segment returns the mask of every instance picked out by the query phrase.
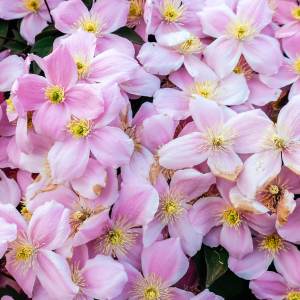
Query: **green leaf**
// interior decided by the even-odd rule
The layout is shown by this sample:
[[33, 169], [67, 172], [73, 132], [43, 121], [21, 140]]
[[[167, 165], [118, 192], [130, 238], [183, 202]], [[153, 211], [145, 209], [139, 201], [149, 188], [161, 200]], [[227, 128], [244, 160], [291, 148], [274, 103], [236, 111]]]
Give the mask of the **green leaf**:
[[92, 6], [93, 4], [93, 0], [83, 0], [83, 2], [87, 5]]
[[140, 45], [142, 45], [145, 43], [143, 39], [131, 28], [125, 26], [120, 28], [114, 32], [112, 33], [127, 39], [133, 43]]
[[195, 256], [193, 258], [199, 278], [199, 282], [201, 290], [207, 289], [206, 288], [205, 284], [206, 282], [206, 278], [207, 270], [205, 258], [204, 253], [204, 249], [205, 245], [202, 245], [202, 246], [201, 250], [197, 252]]
[[48, 36], [38, 41], [32, 48], [32, 52], [43, 58], [43, 57], [47, 56], [51, 52], [55, 38], [56, 37], [50, 36]]
[[222, 247], [220, 246], [216, 248], [212, 248], [205, 246], [204, 247], [204, 251], [206, 264], [207, 268], [206, 287], [207, 288], [216, 280], [226, 272], [228, 268], [228, 264], [227, 262], [229, 255], [227, 251]]
[[12, 41], [8, 41], [4, 46], [6, 48], [11, 50], [10, 54], [18, 54], [22, 52], [24, 52], [27, 47], [27, 45], [23, 45], [23, 44]]
[[4, 296], [10, 296], [15, 300], [20, 300], [21, 298], [18, 292], [11, 287], [12, 286], [6, 285], [6, 287], [5, 288], [1, 288], [0, 291], [0, 299]]
[[[4, 20], [0, 19], [0, 36], [6, 37], [8, 30], [9, 21]], [[1, 38], [0, 41], [0, 46], [4, 44], [5, 41], [6, 40]]]
[[53, 36], [57, 37], [63, 35], [60, 31], [57, 30], [53, 24], [50, 24], [50, 25], [43, 29], [43, 31], [35, 37], [35, 41], [37, 42], [42, 39], [49, 36]]
[[38, 75], [41, 71], [41, 69], [35, 61], [32, 61], [32, 63], [33, 73]]
[[17, 30], [13, 29], [12, 29], [15, 39], [17, 39], [17, 40], [26, 44], [27, 42], [26, 41]]

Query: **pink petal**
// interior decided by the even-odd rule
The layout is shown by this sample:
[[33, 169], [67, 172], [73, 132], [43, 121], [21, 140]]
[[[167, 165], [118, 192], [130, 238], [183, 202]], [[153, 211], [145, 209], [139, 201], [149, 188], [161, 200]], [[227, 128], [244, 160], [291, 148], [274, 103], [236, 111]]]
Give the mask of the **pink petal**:
[[1, 204], [0, 202], [0, 218], [1, 218], [5, 219], [8, 223], [12, 224], [16, 224], [18, 231], [23, 230], [21, 231], [27, 232], [27, 225], [25, 221], [21, 215], [17, 210], [12, 204]]
[[0, 121], [0, 135], [3, 136], [10, 136], [14, 135], [16, 130], [16, 126], [11, 122], [9, 121], [6, 113], [7, 103], [5, 102], [3, 102], [0, 107], [0, 109], [2, 112], [2, 117]]
[[5, 204], [11, 204], [16, 207], [17, 207], [21, 199], [21, 192], [19, 187], [15, 180], [7, 178], [5, 174], [1, 169], [0, 171], [0, 195], [5, 195], [0, 201], [0, 203]]
[[267, 185], [277, 176], [280, 171], [281, 167], [281, 162], [280, 153], [275, 156], [271, 153], [261, 152], [254, 154], [244, 162], [244, 168], [240, 175], [238, 180], [237, 185], [241, 191], [247, 198], [254, 199], [258, 194], [263, 187]]
[[[72, 250], [73, 254], [70, 263], [72, 265], [78, 264], [78, 269], [82, 269], [85, 265], [87, 261], [89, 258], [88, 248], [86, 244], [83, 244], [83, 245], [75, 247]], [[70, 240], [69, 238], [68, 240]]]
[[106, 166], [117, 168], [121, 166], [125, 165], [129, 163], [130, 157], [133, 152], [134, 144], [132, 140], [120, 129], [106, 126], [107, 127], [97, 128], [92, 132], [92, 136], [88, 140], [88, 144], [96, 158], [99, 162]]
[[137, 225], [146, 225], [153, 219], [159, 203], [159, 196], [156, 190], [150, 185], [139, 184], [135, 183], [130, 183], [132, 184], [123, 185], [120, 191], [119, 196], [113, 208], [111, 218], [117, 220], [121, 215], [124, 219], [126, 216], [126, 223], [131, 223], [132, 226]]
[[277, 271], [277, 272], [281, 274], [291, 286], [300, 286], [300, 253], [296, 246], [293, 245], [289, 243], [285, 245], [287, 251], [281, 251], [276, 260], [274, 260], [274, 264]]
[[20, 28], [20, 33], [23, 38], [27, 41], [29, 45], [34, 45], [35, 43], [35, 36], [42, 32], [43, 29], [48, 26], [48, 24], [46, 20], [38, 13], [30, 13], [22, 20]]
[[263, 275], [256, 279], [251, 281], [249, 287], [252, 291], [253, 294], [259, 299], [264, 299], [281, 300], [285, 298], [289, 291], [289, 286], [285, 279], [279, 274], [274, 272], [267, 271]]
[[237, 18], [241, 18], [247, 16], [248, 18], [253, 20], [257, 30], [261, 30], [262, 29], [270, 23], [272, 22], [272, 18], [275, 11], [271, 10], [267, 2], [258, 0], [244, 0], [243, 2], [239, 2], [237, 6]]
[[[248, 84], [250, 91], [250, 95], [248, 99], [247, 100], [248, 103], [254, 104], [259, 106], [263, 106], [271, 102], [277, 101], [281, 93], [281, 90], [277, 88], [270, 88], [271, 85], [263, 79], [264, 75], [258, 76], [260, 75], [254, 74], [250, 80], [249, 79]], [[270, 78], [279, 74], [281, 69], [280, 68], [277, 74], [270, 77], [264, 77], [266, 78]]]
[[257, 232], [261, 234], [268, 235], [274, 232], [275, 230], [276, 215], [269, 215], [269, 213], [265, 213], [263, 214], [244, 214], [245, 219], [248, 226], [253, 229]]
[[61, 246], [67, 238], [71, 232], [71, 228], [69, 224], [69, 210], [62, 205], [58, 203], [54, 200], [50, 201], [52, 202], [48, 202], [43, 205], [38, 207], [34, 212], [29, 224], [28, 231], [28, 235], [29, 237], [35, 245], [40, 245], [40, 249], [53, 250]]
[[93, 298], [102, 299], [111, 299], [120, 294], [124, 286], [127, 281], [127, 276], [125, 271], [123, 265], [119, 263], [112, 258], [107, 256], [102, 255], [98, 255], [94, 258], [90, 259], [86, 262], [85, 266], [81, 272], [81, 274], [84, 279], [87, 286], [82, 288], [83, 293]]
[[17, 236], [17, 226], [14, 224], [8, 223], [5, 219], [1, 218], [0, 219], [0, 235], [1, 239], [0, 246], [0, 255], [2, 258], [7, 250], [8, 245], [7, 242], [11, 242], [15, 240]]
[[0, 140], [0, 168], [11, 167], [13, 167], [13, 165], [8, 162], [9, 157], [8, 159], [7, 148], [9, 143], [11, 139], [12, 138], [6, 137], [1, 137]]
[[183, 170], [178, 170], [173, 176], [170, 184], [170, 188], [179, 191], [186, 196], [186, 202], [192, 200], [202, 194], [208, 190], [210, 186], [216, 182], [215, 176], [211, 173], [203, 174], [193, 169], [187, 169]]
[[233, 150], [230, 150], [226, 152], [217, 152], [217, 151], [211, 154], [207, 162], [210, 169], [215, 176], [223, 178], [229, 181], [230, 181], [234, 182], [238, 180], [237, 178], [240, 172], [242, 171], [243, 167], [243, 163], [241, 159], [239, 157]]
[[202, 242], [202, 237], [204, 237], [193, 229], [191, 224], [187, 213], [185, 213], [182, 217], [175, 222], [173, 223], [168, 224], [168, 226], [170, 237], [175, 238], [180, 238], [180, 242], [184, 253], [190, 256], [193, 256], [200, 250]]
[[[18, 99], [26, 111], [32, 111], [38, 109], [47, 101], [45, 95], [45, 91], [47, 87], [47, 82], [45, 78], [44, 77], [32, 74], [28, 74], [30, 75], [24, 75], [18, 79], [19, 86], [18, 91]], [[32, 90], [32, 86], [35, 86], [34, 91]]]
[[[49, 152], [48, 156], [48, 160], [50, 165], [52, 174], [52, 178], [57, 180], [59, 182], [67, 181], [71, 180], [75, 178], [79, 178], [83, 174], [88, 162], [90, 150], [87, 142], [86, 138], [78, 138], [68, 137], [62, 142], [56, 142]], [[80, 160], [77, 158], [80, 157]]]
[[291, 13], [291, 10], [297, 7], [296, 1], [292, 0], [288, 1], [276, 1], [276, 7], [277, 5], [276, 14], [274, 14], [274, 21], [278, 22], [280, 24], [284, 24], [292, 22], [295, 22], [295, 18], [294, 17]]
[[[284, 51], [289, 58], [293, 60], [297, 60], [297, 51], [298, 45], [300, 41], [300, 36], [299, 32], [294, 35], [290, 37], [284, 38], [282, 41], [282, 46], [284, 50]], [[289, 11], [289, 15], [293, 17], [290, 10]], [[288, 6], [285, 7], [288, 8]]]
[[33, 118], [33, 123], [37, 133], [46, 137], [56, 140], [62, 141], [65, 137], [66, 133], [64, 129], [65, 129], [67, 121], [70, 117], [70, 112], [68, 106], [64, 103], [53, 104], [48, 101], [41, 106], [39, 110], [34, 113]]
[[241, 259], [234, 258], [233, 256], [230, 256], [228, 262], [228, 267], [238, 276], [244, 279], [249, 280], [255, 279], [259, 277], [266, 272], [269, 266], [273, 260], [273, 256], [271, 255], [267, 256], [264, 250], [259, 250], [258, 247], [260, 240], [254, 239], [254, 248], [253, 252], [246, 255]]
[[146, 42], [142, 47], [138, 54], [137, 58], [147, 71], [152, 74], [166, 75], [180, 68], [184, 60], [184, 56], [179, 53], [172, 48], [163, 46], [157, 43], [152, 43]]
[[108, 83], [121, 83], [126, 81], [132, 78], [136, 73], [139, 68], [138, 64], [132, 57], [128, 56], [124, 52], [120, 53], [120, 52], [113, 49], [105, 51], [97, 56], [91, 60], [91, 67], [92, 71], [88, 78], [97, 82]]
[[18, 147], [20, 150], [22, 152], [29, 155], [30, 154], [31, 154], [33, 150], [33, 146], [30, 142], [28, 136], [28, 127], [27, 129], [28, 118], [26, 114], [26, 118], [19, 117], [17, 121], [16, 134], [16, 140]]
[[140, 67], [136, 72], [133, 78], [132, 78], [123, 84], [119, 86], [127, 93], [140, 96], [140, 95], [148, 97], [152, 97], [156, 91], [160, 89], [160, 86], [161, 82], [159, 78], [145, 71], [144, 67]]
[[171, 292], [169, 292], [171, 293], [169, 294], [176, 298], [173, 299], [180, 300], [185, 300], [194, 299], [194, 294], [190, 292], [176, 288], [173, 288]]
[[142, 125], [143, 121], [152, 116], [157, 114], [157, 113], [153, 104], [149, 102], [144, 102], [132, 120], [132, 125]]
[[77, 84], [68, 90], [66, 97], [65, 102], [73, 115], [80, 119], [94, 119], [104, 112], [104, 105], [103, 101], [102, 96], [97, 90], [90, 85], [81, 84]]
[[134, 57], [134, 55], [135, 51], [132, 43], [128, 40], [127, 39], [114, 34], [105, 34], [104, 36], [99, 38], [98, 41], [96, 48], [96, 53], [94, 54], [98, 55], [102, 53], [107, 50], [112, 49], [119, 51], [121, 49], [122, 49], [122, 53], [130, 57]]
[[52, 300], [46, 291], [42, 286], [41, 284], [35, 284], [34, 288], [33, 289], [33, 298], [31, 299], [38, 300]]
[[41, 249], [37, 257], [38, 267], [35, 271], [38, 278], [48, 294], [52, 298], [60, 300], [73, 300], [78, 293], [79, 289], [71, 279], [71, 274], [69, 265], [65, 259], [61, 256], [51, 251], [47, 250]]
[[76, 23], [80, 18], [84, 16], [84, 15], [88, 17], [89, 13], [87, 8], [82, 1], [78, 0], [72, 0], [70, 1], [64, 2], [64, 1], [61, 3], [54, 9], [51, 12], [55, 22], [55, 27], [60, 31], [64, 33], [72, 33], [74, 29], [73, 30], [74, 23]]
[[193, 132], [193, 133], [183, 136], [171, 141], [158, 150], [159, 161], [160, 165], [168, 169], [179, 169], [192, 167], [199, 164], [207, 159], [210, 154], [209, 151], [203, 153], [199, 152], [202, 136], [199, 132]]
[[255, 71], [261, 74], [268, 76], [272, 75], [277, 73], [279, 69], [283, 64], [282, 54], [280, 48], [279, 42], [274, 38], [268, 36], [266, 35], [260, 34], [254, 38], [252, 43], [243, 43], [242, 50], [244, 56], [251, 68]]
[[165, 225], [162, 221], [157, 219], [158, 218], [154, 218], [153, 220], [143, 227], [143, 243], [145, 247], [147, 247], [151, 245], [152, 243], [156, 241]]
[[12, 55], [5, 58], [0, 62], [1, 73], [0, 76], [0, 91], [4, 92], [6, 91], [10, 91], [16, 79], [23, 73], [23, 69], [24, 59], [15, 55]]
[[30, 11], [26, 9], [23, 9], [21, 2], [22, 1], [16, 1], [18, 2], [14, 5], [13, 6], [10, 0], [2, 0], [0, 4], [0, 18], [4, 19], [5, 20], [17, 19], [25, 17], [26, 15], [30, 13]]
[[176, 23], [172, 23], [164, 22], [165, 21], [161, 22], [156, 31], [155, 34], [156, 39], [159, 44], [163, 46], [174, 46], [188, 40], [190, 36], [190, 32], [189, 32], [185, 29]]
[[202, 243], [210, 247], [218, 247], [220, 244], [220, 238], [222, 227], [223, 226], [216, 226], [218, 227], [213, 227], [203, 238], [203, 239]]
[[168, 285], [172, 285], [176, 283], [186, 272], [188, 268], [188, 260], [182, 251], [179, 238], [170, 238], [163, 241], [159, 241], [154, 243], [150, 246], [144, 249], [142, 253], [142, 262], [143, 274], [150, 274], [155, 273], [156, 276], [160, 276], [162, 279], [162, 281], [168, 281]]
[[236, 41], [225, 37], [220, 37], [205, 48], [204, 55], [208, 64], [216, 73], [221, 79], [229, 75], [231, 71], [235, 68], [240, 58], [242, 52], [242, 48], [240, 44]]
[[45, 76], [51, 85], [58, 85], [62, 87], [66, 92], [76, 83], [78, 76], [77, 71], [77, 67], [73, 58], [68, 49], [66, 45], [61, 45], [53, 52], [47, 56], [43, 59]]
[[190, 116], [189, 107], [190, 100], [188, 95], [176, 89], [166, 88], [157, 91], [154, 95], [153, 103], [158, 113], [167, 114], [175, 120], [183, 120]]
[[216, 38], [220, 37], [224, 35], [223, 31], [226, 30], [226, 26], [231, 22], [231, 20], [235, 18], [235, 14], [232, 11], [227, 5], [224, 4], [219, 6], [213, 7], [204, 7], [202, 11], [197, 13], [203, 27], [203, 32], [209, 36], [212, 36]]
[[[188, 86], [192, 85], [193, 84], [195, 79], [190, 75], [186, 69], [187, 68], [181, 68], [176, 71], [172, 72], [169, 76], [169, 80], [173, 83], [179, 88], [183, 90], [186, 90]], [[200, 81], [202, 80], [202, 76], [201, 78], [196, 77], [196, 80]], [[211, 69], [211, 73], [214, 74], [214, 73]], [[215, 77], [217, 78], [216, 74]]]
[[246, 255], [247, 254], [252, 252], [253, 250], [253, 246], [251, 234], [249, 227], [245, 224], [242, 224], [237, 228], [224, 225], [223, 226], [221, 233], [220, 240], [221, 245], [229, 252], [230, 256], [240, 259]]
[[30, 176], [33, 175], [29, 172], [24, 170], [18, 170], [17, 177], [17, 181], [20, 188], [22, 194], [25, 194], [26, 192], [27, 187], [33, 182], [33, 178]]
[[198, 200], [189, 211], [189, 218], [193, 228], [198, 232], [204, 236], [208, 233], [211, 229], [219, 224], [219, 220], [216, 218], [216, 214], [225, 209], [225, 204], [223, 199], [218, 197], [207, 197]]
[[300, 31], [300, 23], [299, 21], [295, 21], [284, 25], [281, 27], [275, 32], [275, 36], [277, 39], [290, 37], [296, 34]]

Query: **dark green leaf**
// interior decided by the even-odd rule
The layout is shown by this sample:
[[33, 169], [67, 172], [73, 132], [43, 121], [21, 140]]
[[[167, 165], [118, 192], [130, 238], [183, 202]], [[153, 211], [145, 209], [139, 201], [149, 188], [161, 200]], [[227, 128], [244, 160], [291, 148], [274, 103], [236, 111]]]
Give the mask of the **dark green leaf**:
[[35, 61], [32, 62], [33, 73], [38, 75], [41, 71], [41, 69]]
[[206, 288], [207, 288], [216, 280], [226, 272], [228, 268], [228, 264], [227, 262], [229, 255], [228, 253], [224, 248], [220, 246], [216, 248], [212, 248], [205, 246], [204, 245], [204, 250], [205, 258], [207, 269]]
[[55, 38], [56, 37], [50, 36], [49, 36], [40, 40], [32, 47], [32, 51], [33, 53], [39, 55], [37, 56], [43, 57], [47, 56], [51, 52]]
[[142, 45], [145, 43], [143, 39], [131, 28], [125, 26], [120, 28], [114, 32], [112, 33], [127, 39], [133, 43], [140, 45]]
[[93, 0], [83, 0], [83, 2], [87, 5], [92, 6], [93, 2]]
[[53, 24], [51, 24], [45, 28], [44, 29], [42, 32], [35, 37], [35, 41], [37, 42], [42, 39], [49, 36], [53, 36], [57, 37], [63, 35], [60, 31], [57, 30]]
[[18, 292], [11, 287], [12, 286], [6, 285], [6, 287], [5, 288], [1, 288], [0, 291], [0, 299], [4, 296], [10, 296], [15, 300], [20, 300], [21, 298]]
[[12, 29], [15, 39], [26, 44], [27, 42], [26, 41], [17, 30], [13, 29]]
[[193, 258], [199, 278], [199, 282], [201, 290], [203, 290], [206, 288], [205, 286], [207, 270], [204, 253], [204, 245], [203, 245], [200, 251], [199, 250]]
[[27, 45], [23, 45], [23, 44], [12, 41], [8, 41], [4, 46], [6, 48], [11, 50], [10, 54], [18, 54], [22, 52], [24, 52], [27, 47]]
[[[0, 19], [0, 36], [6, 37], [8, 30], [9, 21], [4, 20]], [[5, 41], [6, 40], [1, 38], [0, 41], [0, 45], [3, 45]]]

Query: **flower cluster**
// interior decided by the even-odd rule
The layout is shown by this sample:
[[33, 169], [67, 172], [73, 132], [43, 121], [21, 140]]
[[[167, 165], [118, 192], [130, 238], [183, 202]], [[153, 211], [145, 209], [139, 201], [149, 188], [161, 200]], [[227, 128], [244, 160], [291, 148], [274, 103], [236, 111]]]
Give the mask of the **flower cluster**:
[[[57, 33], [50, 54], [41, 56], [30, 52], [16, 55], [7, 50], [0, 53], [0, 287], [11, 286], [34, 300], [90, 300], [94, 299], [181, 300], [219, 300], [223, 298], [200, 286], [193, 258], [203, 245], [214, 248], [220, 246], [229, 253], [228, 268], [239, 277], [250, 281], [250, 290], [259, 299], [300, 300], [300, 286], [300, 200], [296, 200], [300, 190], [300, 3], [294, 0], [98, 0], [88, 5], [81, 0], [0, 0], [0, 18], [8, 20], [21, 19], [19, 38], [30, 46], [36, 44], [36, 37], [48, 31]], [[126, 38], [116, 32], [128, 28], [132, 38]], [[139, 37], [140, 45], [131, 43]], [[136, 103], [142, 104], [135, 110]]]

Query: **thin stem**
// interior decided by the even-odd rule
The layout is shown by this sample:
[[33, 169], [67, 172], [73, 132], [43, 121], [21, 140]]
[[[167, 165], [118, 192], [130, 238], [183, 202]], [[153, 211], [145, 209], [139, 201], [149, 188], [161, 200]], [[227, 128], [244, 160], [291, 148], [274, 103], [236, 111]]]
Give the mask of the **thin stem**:
[[14, 281], [16, 280], [13, 278], [13, 277], [9, 275], [4, 272], [0, 271], [0, 274]]
[[47, 0], [44, 0], [45, 3], [49, 13], [51, 19], [51, 23], [54, 24], [54, 21], [50, 11], [50, 9], [48, 5]]
[[3, 39], [13, 41], [23, 45], [27, 45], [26, 46], [28, 45], [24, 43], [13, 38], [11, 38], [3, 36], [0, 35], [0, 39]]

